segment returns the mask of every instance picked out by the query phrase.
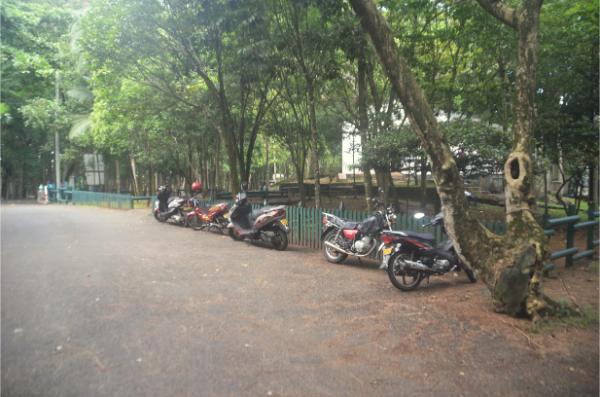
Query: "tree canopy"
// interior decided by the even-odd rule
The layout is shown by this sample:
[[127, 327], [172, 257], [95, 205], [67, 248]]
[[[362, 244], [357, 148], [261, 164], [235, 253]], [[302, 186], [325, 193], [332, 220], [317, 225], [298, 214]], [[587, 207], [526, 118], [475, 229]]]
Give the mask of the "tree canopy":
[[[408, 159], [417, 159], [426, 165], [427, 159], [406, 117], [406, 112], [349, 4], [341, 0], [311, 1], [258, 0], [244, 1], [158, 1], [92, 0], [88, 2], [37, 0], [25, 3], [8, 0], [1, 5], [3, 77], [1, 105], [3, 195], [24, 196], [40, 182], [53, 179], [53, 130], [60, 129], [63, 146], [62, 160], [65, 176], [82, 175], [81, 154], [95, 152], [105, 155], [108, 172], [136, 182], [104, 185], [105, 190], [153, 190], [158, 180], [187, 183], [200, 178], [208, 189], [236, 191], [242, 181], [258, 186], [276, 172], [300, 183], [339, 172], [344, 125], [351, 125], [363, 139], [363, 169], [374, 168], [381, 183], [391, 171], [401, 170]], [[411, 69], [437, 117], [446, 124], [446, 135], [464, 177], [500, 172], [512, 140], [517, 63], [516, 32], [502, 28], [476, 3], [420, 0], [380, 0], [376, 5], [389, 23], [403, 57]], [[587, 173], [597, 162], [598, 64], [598, 3], [593, 1], [548, 0], [541, 12], [539, 62], [535, 99], [537, 119], [534, 144], [537, 158], [562, 166], [565, 176]], [[60, 71], [58, 104], [55, 100], [56, 71]]]

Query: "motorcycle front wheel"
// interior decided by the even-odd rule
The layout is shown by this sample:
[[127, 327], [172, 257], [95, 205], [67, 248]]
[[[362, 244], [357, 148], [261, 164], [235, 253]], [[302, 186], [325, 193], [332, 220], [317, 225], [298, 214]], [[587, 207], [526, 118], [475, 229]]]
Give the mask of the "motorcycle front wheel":
[[[323, 243], [324, 255], [327, 261], [333, 263], [340, 263], [346, 259], [348, 255], [342, 252], [340, 252], [324, 244]], [[336, 230], [332, 230], [325, 235], [323, 242], [329, 242], [335, 244], [337, 232]]]
[[390, 258], [387, 269], [388, 276], [392, 284], [397, 288], [403, 291], [410, 291], [416, 289], [419, 285], [423, 276], [421, 272], [409, 269], [402, 269], [402, 263], [404, 259], [408, 259], [408, 255], [401, 253], [397, 253]]
[[274, 232], [274, 235], [271, 240], [273, 247], [277, 250], [282, 251], [286, 249], [288, 245], [288, 240], [287, 233], [282, 230], [278, 228], [275, 228], [273, 232]]
[[203, 229], [204, 225], [202, 221], [199, 216], [196, 213], [194, 216], [187, 218], [188, 225], [194, 230], [199, 230]]

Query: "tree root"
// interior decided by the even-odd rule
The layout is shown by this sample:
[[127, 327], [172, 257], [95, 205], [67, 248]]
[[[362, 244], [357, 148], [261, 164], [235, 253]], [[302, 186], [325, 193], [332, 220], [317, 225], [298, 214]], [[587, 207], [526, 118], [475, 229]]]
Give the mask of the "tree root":
[[571, 302], [561, 301], [557, 301], [545, 294], [541, 293], [539, 295], [533, 298], [529, 297], [527, 304], [527, 311], [534, 323], [551, 318], [577, 317], [581, 317], [582, 313], [578, 306]]

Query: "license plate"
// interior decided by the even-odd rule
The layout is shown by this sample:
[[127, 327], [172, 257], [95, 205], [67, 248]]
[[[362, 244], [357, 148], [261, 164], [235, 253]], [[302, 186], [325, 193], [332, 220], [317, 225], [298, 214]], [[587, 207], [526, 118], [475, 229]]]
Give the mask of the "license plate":
[[281, 219], [281, 221], [280, 221], [282, 225], [287, 226], [288, 224], [288, 223], [287, 219], [283, 218], [285, 219]]
[[391, 247], [389, 248], [384, 248], [383, 251], [383, 255], [391, 255], [393, 251], [393, 248]]

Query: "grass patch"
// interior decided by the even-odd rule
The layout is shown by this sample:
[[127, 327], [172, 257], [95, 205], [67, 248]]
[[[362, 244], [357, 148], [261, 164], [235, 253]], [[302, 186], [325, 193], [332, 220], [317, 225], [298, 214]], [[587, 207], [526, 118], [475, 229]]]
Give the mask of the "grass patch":
[[560, 299], [558, 302], [559, 306], [556, 313], [551, 317], [538, 322], [534, 326], [533, 332], [544, 332], [551, 331], [558, 328], [583, 328], [598, 327], [600, 318], [598, 308], [588, 304], [579, 307], [575, 309], [572, 304], [565, 299]]

